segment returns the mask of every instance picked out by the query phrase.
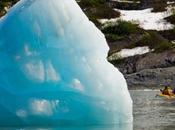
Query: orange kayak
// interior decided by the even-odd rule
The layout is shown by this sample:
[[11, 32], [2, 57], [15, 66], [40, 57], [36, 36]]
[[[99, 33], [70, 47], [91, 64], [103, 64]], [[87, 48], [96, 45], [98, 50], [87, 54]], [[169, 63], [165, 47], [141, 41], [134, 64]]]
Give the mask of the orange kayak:
[[157, 96], [162, 97], [168, 99], [175, 99], [175, 94], [171, 96], [162, 94], [163, 93], [159, 93], [158, 95], [157, 93]]

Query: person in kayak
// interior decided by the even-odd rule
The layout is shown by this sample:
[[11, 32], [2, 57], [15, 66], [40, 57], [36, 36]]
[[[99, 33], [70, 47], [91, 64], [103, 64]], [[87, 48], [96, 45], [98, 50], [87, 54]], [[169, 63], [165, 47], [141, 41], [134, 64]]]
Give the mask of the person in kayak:
[[163, 93], [162, 94], [170, 96], [172, 95], [172, 89], [170, 87], [166, 86], [165, 87], [162, 91], [162, 89], [159, 90]]

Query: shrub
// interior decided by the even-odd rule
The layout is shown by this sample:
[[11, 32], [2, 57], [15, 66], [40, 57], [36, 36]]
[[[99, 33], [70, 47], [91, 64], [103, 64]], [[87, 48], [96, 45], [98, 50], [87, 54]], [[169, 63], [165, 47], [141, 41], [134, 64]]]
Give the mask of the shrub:
[[162, 42], [166, 40], [160, 36], [160, 35], [153, 31], [152, 31], [145, 33], [141, 40], [136, 43], [142, 46], [149, 46], [150, 48], [154, 48], [158, 45], [157, 44]]
[[91, 7], [96, 6], [98, 5], [97, 1], [93, 0], [81, 0], [79, 3], [79, 5], [83, 8]]
[[130, 33], [135, 33], [138, 29], [138, 24], [135, 24], [131, 22], [123, 21], [119, 20], [121, 21], [119, 21], [115, 24], [112, 24], [112, 23], [108, 25], [102, 29], [102, 32], [106, 34], [115, 34], [119, 36], [124, 36], [132, 34]]
[[150, 46], [148, 47], [155, 50], [155, 52], [161, 52], [167, 50], [169, 50], [175, 48], [175, 45], [174, 45], [169, 41], [166, 39], [165, 39], [160, 35], [156, 32], [154, 31], [148, 31], [150, 32], [145, 32], [145, 33], [142, 38], [142, 39], [135, 43], [133, 43], [128, 47], [132, 48], [138, 46]]
[[161, 52], [167, 50], [173, 49], [175, 46], [171, 43], [167, 41], [161, 41], [163, 42], [159, 43], [158, 44], [155, 48], [155, 52]]
[[121, 40], [125, 37], [123, 36], [119, 36], [115, 34], [106, 34], [105, 36], [108, 42], [114, 42], [118, 40]]
[[92, 14], [94, 18], [94, 15], [97, 19], [104, 18], [113, 18], [118, 17], [120, 16], [120, 12], [115, 11], [106, 4], [106, 0], [81, 0], [79, 3], [80, 7], [83, 9], [85, 9], [85, 12], [89, 18], [89, 15], [91, 18]]

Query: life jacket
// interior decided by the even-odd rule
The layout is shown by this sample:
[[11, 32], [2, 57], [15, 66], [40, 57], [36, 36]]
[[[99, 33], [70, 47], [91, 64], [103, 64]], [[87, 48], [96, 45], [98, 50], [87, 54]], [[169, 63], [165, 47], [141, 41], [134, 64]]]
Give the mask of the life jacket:
[[167, 95], [171, 95], [171, 92], [172, 90], [168, 88], [169, 89], [164, 89], [162, 92], [162, 94]]

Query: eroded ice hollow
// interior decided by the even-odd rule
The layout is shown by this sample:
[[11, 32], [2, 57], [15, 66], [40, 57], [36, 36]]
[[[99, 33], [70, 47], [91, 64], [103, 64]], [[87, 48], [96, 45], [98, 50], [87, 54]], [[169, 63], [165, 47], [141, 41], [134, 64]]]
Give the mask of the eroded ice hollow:
[[122, 74], [106, 60], [107, 54], [109, 49], [103, 34], [88, 19], [74, 0], [22, 0], [10, 10], [7, 15], [0, 20], [0, 106], [0, 126], [5, 125], [49, 125], [56, 124], [60, 125], [65, 124], [118, 124], [132, 122], [132, 101], [128, 91], [126, 82]]

